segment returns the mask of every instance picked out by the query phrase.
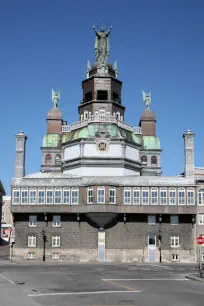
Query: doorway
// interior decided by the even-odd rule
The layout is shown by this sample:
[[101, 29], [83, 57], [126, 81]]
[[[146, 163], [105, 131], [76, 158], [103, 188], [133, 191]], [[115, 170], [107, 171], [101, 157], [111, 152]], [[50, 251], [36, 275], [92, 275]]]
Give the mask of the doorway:
[[98, 232], [98, 261], [105, 261], [105, 232]]
[[155, 262], [156, 260], [156, 235], [152, 234], [151, 233], [148, 237], [148, 261], [151, 262]]

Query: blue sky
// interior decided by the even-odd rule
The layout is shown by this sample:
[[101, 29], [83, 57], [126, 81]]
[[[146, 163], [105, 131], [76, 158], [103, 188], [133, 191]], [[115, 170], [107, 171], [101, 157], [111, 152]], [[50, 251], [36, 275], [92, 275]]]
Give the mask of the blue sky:
[[94, 23], [98, 30], [103, 22], [108, 28], [112, 23], [110, 62], [118, 61], [119, 73], [119, 78], [123, 83], [122, 100], [126, 108], [125, 121], [137, 127], [144, 107], [141, 90], [152, 91], [152, 102], [151, 107], [157, 117], [157, 134], [160, 139], [163, 151], [162, 156], [163, 175], [176, 175], [182, 172], [184, 168], [183, 143], [182, 135], [188, 127], [195, 132], [195, 166], [204, 166], [203, 146], [204, 132], [203, 120], [204, 108], [203, 94], [204, 84], [204, 20], [203, 16], [204, 8], [204, 0], [130, 0], [126, 1], [118, 0], [88, 1], [48, 0], [10, 0], [4, 1], [0, 0], [0, 36], [1, 40], [0, 57], [0, 74], [1, 124], [0, 177], [9, 195], [10, 193], [10, 183], [14, 174], [15, 158], [15, 133], [23, 129], [28, 137], [26, 159], [26, 174], [39, 171], [41, 162], [41, 149], [42, 139], [46, 131], [46, 119], [48, 111], [52, 108], [51, 89], [61, 88], [61, 99], [59, 103], [64, 119], [70, 124], [78, 120], [78, 112], [77, 107], [82, 97], [81, 82], [85, 77], [87, 59], [94, 63], [94, 43], [95, 37], [92, 27]]

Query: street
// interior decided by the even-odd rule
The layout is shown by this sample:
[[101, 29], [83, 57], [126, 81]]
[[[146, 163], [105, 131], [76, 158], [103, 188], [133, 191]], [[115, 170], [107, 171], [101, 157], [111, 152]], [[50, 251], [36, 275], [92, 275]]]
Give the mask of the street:
[[177, 306], [186, 305], [199, 306], [203, 305], [204, 297], [204, 283], [193, 281], [186, 279], [184, 275], [195, 272], [195, 265], [191, 264], [119, 264], [66, 264], [34, 263], [30, 262], [25, 264], [10, 263], [7, 261], [1, 261], [0, 266], [0, 282], [1, 306], [16, 305], [54, 305], [58, 306], [89, 305], [106, 305], [108, 306], [121, 305], [131, 306], [129, 305], [145, 306], [151, 304], [151, 306], [162, 306], [173, 305]]

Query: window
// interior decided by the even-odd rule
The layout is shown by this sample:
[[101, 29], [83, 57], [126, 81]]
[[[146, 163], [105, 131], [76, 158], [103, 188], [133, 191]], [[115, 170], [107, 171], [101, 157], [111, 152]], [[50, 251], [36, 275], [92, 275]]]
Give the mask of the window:
[[21, 203], [24, 204], [28, 204], [28, 189], [22, 189], [21, 192]]
[[121, 115], [120, 117], [120, 121], [123, 121], [123, 116]]
[[81, 114], [81, 121], [83, 121], [83, 114]]
[[171, 215], [170, 218], [170, 223], [173, 225], [178, 225], [179, 223], [179, 219], [178, 215]]
[[179, 247], [179, 236], [172, 236], [171, 238], [170, 236], [171, 247]]
[[29, 252], [28, 255], [28, 259], [35, 259], [35, 257], [36, 257], [34, 252]]
[[139, 205], [140, 203], [140, 189], [138, 188], [134, 188], [133, 191], [133, 204], [135, 205]]
[[157, 157], [156, 156], [152, 156], [151, 159], [151, 165], [152, 165], [156, 166], [157, 164]]
[[169, 205], [176, 205], [176, 189], [174, 188], [170, 188], [169, 191]]
[[146, 155], [142, 155], [141, 160], [141, 161], [143, 164], [147, 164], [147, 156]]
[[120, 120], [120, 112], [116, 112], [116, 119], [119, 120]]
[[45, 159], [45, 164], [48, 165], [52, 164], [52, 158], [51, 154], [46, 154]]
[[195, 204], [194, 189], [192, 188], [188, 188], [187, 191], [187, 204], [190, 205], [194, 205]]
[[179, 261], [179, 254], [172, 254], [172, 261]]
[[51, 189], [47, 189], [46, 192], [46, 203], [49, 204], [53, 204], [53, 190]]
[[179, 188], [178, 193], [178, 204], [181, 205], [185, 205], [185, 189], [183, 188]]
[[15, 204], [20, 204], [20, 189], [14, 189], [13, 192], [13, 199], [12, 203]]
[[152, 188], [151, 191], [151, 204], [153, 205], [157, 205], [158, 203], [158, 189], [156, 188]]
[[5, 214], [6, 213], [2, 212], [2, 216], [1, 221], [4, 222], [5, 220]]
[[28, 247], [36, 247], [36, 236], [28, 236]]
[[143, 188], [142, 191], [142, 204], [144, 205], [148, 205], [149, 203], [149, 189], [147, 188]]
[[97, 112], [96, 110], [95, 115], [98, 116], [98, 111]]
[[52, 236], [52, 247], [60, 247], [60, 236]]
[[71, 204], [78, 204], [79, 191], [78, 188], [72, 188], [71, 193]]
[[35, 215], [30, 215], [29, 218], [29, 227], [36, 227], [37, 225], [37, 216]]
[[110, 112], [108, 112], [105, 114], [109, 117], [110, 116]]
[[124, 190], [124, 204], [131, 204], [131, 188], [126, 187]]
[[53, 218], [53, 225], [52, 223], [53, 227], [60, 227], [61, 225], [61, 216], [59, 215], [54, 215]]
[[85, 111], [84, 114], [84, 120], [88, 119], [88, 111]]
[[200, 205], [204, 205], [204, 189], [200, 189], [198, 193], [198, 204]]
[[107, 100], [108, 98], [108, 92], [104, 90], [98, 90], [97, 93], [97, 100]]
[[165, 188], [161, 188], [160, 191], [160, 204], [162, 205], [166, 205], [167, 203], [167, 189]]
[[156, 215], [148, 215], [148, 224], [156, 224]]
[[105, 203], [105, 187], [98, 187], [97, 192], [97, 203]]
[[105, 116], [105, 109], [100, 109], [99, 112], [100, 117], [101, 116]]
[[110, 187], [109, 190], [109, 203], [111, 204], [115, 204], [116, 200], [116, 191], [115, 187]]
[[59, 259], [59, 253], [52, 253], [52, 259], [56, 260]]
[[63, 204], [70, 204], [70, 189], [68, 188], [64, 188], [63, 191]]
[[198, 223], [200, 224], [204, 224], [204, 214], [199, 214], [198, 217]]
[[85, 93], [85, 102], [88, 102], [92, 100], [92, 91]]
[[41, 204], [45, 204], [45, 190], [43, 189], [39, 189], [38, 192], [38, 203]]
[[55, 204], [61, 204], [61, 197], [62, 193], [60, 188], [56, 188], [55, 190], [54, 201]]
[[89, 204], [93, 204], [93, 188], [92, 187], [88, 187], [87, 194], [87, 203]]
[[56, 154], [55, 159], [55, 164], [61, 164], [61, 154]]
[[30, 189], [29, 196], [29, 204], [36, 204], [36, 197], [37, 193], [35, 189]]

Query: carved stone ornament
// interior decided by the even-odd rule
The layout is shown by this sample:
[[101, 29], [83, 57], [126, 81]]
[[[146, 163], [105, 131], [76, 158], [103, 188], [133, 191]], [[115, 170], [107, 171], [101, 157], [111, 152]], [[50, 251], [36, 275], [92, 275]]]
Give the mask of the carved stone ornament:
[[96, 143], [97, 149], [99, 151], [104, 151], [102, 152], [108, 151], [109, 147], [109, 143], [105, 140], [101, 140]]

